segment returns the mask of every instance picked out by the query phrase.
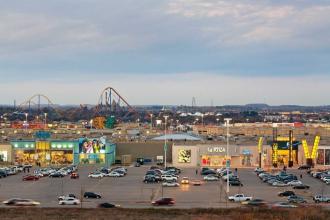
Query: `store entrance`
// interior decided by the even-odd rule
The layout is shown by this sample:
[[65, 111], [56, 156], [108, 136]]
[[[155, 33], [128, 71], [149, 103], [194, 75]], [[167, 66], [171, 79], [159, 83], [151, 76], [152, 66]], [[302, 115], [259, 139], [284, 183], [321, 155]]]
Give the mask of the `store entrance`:
[[226, 161], [224, 156], [214, 155], [202, 155], [201, 164], [201, 166], [206, 166], [217, 167], [224, 166]]
[[[284, 166], [284, 165], [287, 166], [289, 165], [289, 150], [278, 150], [277, 155], [278, 153], [278, 164]], [[297, 151], [298, 150], [293, 150], [292, 153], [293, 162], [294, 164], [298, 164]]]

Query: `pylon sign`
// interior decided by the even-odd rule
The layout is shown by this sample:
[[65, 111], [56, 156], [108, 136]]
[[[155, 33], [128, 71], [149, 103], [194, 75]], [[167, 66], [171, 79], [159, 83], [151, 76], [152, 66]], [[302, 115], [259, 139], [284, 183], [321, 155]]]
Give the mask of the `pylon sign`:
[[316, 158], [319, 145], [320, 140], [320, 136], [316, 136], [314, 142], [314, 143], [311, 154], [309, 152], [309, 147], [306, 140], [302, 140], [302, 143], [306, 159], [314, 159]]
[[258, 147], [258, 152], [261, 153], [262, 153], [263, 137], [261, 137], [259, 138]]

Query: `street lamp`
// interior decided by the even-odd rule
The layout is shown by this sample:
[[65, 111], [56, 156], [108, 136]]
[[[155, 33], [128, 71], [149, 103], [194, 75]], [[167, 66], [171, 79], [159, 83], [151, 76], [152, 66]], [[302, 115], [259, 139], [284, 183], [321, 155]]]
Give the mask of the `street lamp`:
[[166, 170], [167, 162], [167, 120], [169, 116], [165, 115], [164, 117], [165, 121], [165, 138], [164, 153], [164, 166]]
[[44, 118], [45, 116], [44, 121], [44, 127], [46, 130], [47, 120], [47, 113], [44, 113]]
[[28, 113], [25, 113], [26, 121], [25, 127], [27, 131], [28, 121]]
[[202, 119], [202, 126], [204, 126], [204, 114], [201, 115]]
[[226, 155], [227, 159], [226, 163], [227, 179], [227, 193], [229, 193], [229, 169], [230, 165], [229, 156], [229, 122], [233, 119], [229, 118], [225, 118], [224, 121], [225, 119], [227, 130], [227, 148], [226, 152], [227, 150]]
[[150, 114], [151, 120], [151, 130], [153, 127], [153, 114]]

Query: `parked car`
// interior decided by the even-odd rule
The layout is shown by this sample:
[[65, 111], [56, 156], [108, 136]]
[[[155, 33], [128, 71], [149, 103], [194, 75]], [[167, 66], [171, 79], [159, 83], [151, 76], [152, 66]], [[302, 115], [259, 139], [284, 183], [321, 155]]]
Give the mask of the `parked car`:
[[80, 200], [76, 198], [68, 197], [64, 198], [64, 199], [59, 201], [59, 205], [76, 205], [80, 204]]
[[48, 175], [50, 176], [48, 177], [53, 178], [60, 178], [64, 177], [64, 174], [60, 172], [54, 172]]
[[0, 178], [4, 178], [8, 176], [7, 172], [6, 172], [2, 170], [0, 170]]
[[93, 172], [95, 173], [91, 173], [87, 176], [90, 178], [103, 178], [104, 176], [104, 174], [100, 172]]
[[307, 185], [302, 184], [304, 185], [297, 185], [293, 186], [293, 189], [308, 189], [311, 187]]
[[105, 202], [107, 203], [102, 203], [98, 205], [98, 208], [119, 208], [120, 206], [121, 205], [117, 205], [109, 203]]
[[34, 175], [25, 175], [27, 176], [23, 176], [22, 180], [25, 181], [35, 181], [39, 180], [39, 177]]
[[234, 181], [229, 181], [229, 185], [232, 186], [243, 186], [243, 184], [238, 180], [232, 180]]
[[73, 179], [79, 179], [79, 174], [75, 172], [74, 172], [70, 174], [70, 178]]
[[101, 197], [102, 196], [93, 192], [85, 192], [84, 194], [84, 198], [89, 198], [100, 199]]
[[301, 181], [297, 180], [293, 180], [293, 181], [286, 183], [290, 186], [294, 186], [301, 185], [303, 184]]
[[201, 175], [205, 176], [208, 175], [216, 175], [217, 174], [216, 171], [208, 169], [209, 170], [202, 171]]
[[69, 195], [59, 196], [58, 198], [59, 202], [61, 200], [63, 200], [67, 198], [75, 198], [77, 197], [73, 194], [67, 194]]
[[237, 194], [233, 196], [229, 196], [228, 199], [230, 201], [235, 202], [239, 202], [248, 201], [252, 200], [252, 197], [246, 196], [243, 194]]
[[10, 206], [35, 206], [40, 205], [40, 202], [37, 202], [30, 199], [25, 199], [15, 198], [11, 198], [13, 199], [8, 199], [10, 200], [3, 201], [3, 204]]
[[203, 178], [205, 181], [217, 181], [220, 179], [218, 177], [211, 174], [212, 175], [208, 175]]
[[325, 202], [328, 203], [330, 202], [330, 197], [319, 195], [317, 195], [313, 197], [314, 202], [317, 203]]
[[283, 182], [278, 181], [274, 181], [276, 182], [273, 182], [272, 186], [279, 187], [283, 187], [287, 186], [287, 184]]
[[116, 171], [112, 171], [108, 174], [103, 175], [105, 176], [112, 177], [122, 177], [125, 175], [122, 173], [120, 173]]
[[284, 197], [294, 196], [296, 194], [292, 191], [286, 191], [278, 193], [278, 196], [283, 197]]
[[155, 178], [155, 176], [152, 176], [148, 175], [144, 177], [143, 182], [146, 183], [159, 183], [160, 181], [160, 180]]
[[293, 203], [307, 203], [307, 201], [302, 197], [295, 195], [291, 196], [288, 197], [288, 202]]
[[170, 175], [162, 175], [161, 177], [163, 181], [177, 181], [178, 177]]
[[180, 186], [180, 184], [176, 182], [172, 181], [173, 182], [164, 182], [163, 181], [162, 186], [167, 187], [176, 187]]
[[175, 200], [172, 198], [162, 198], [158, 200], [152, 202], [152, 205], [156, 206], [163, 205], [173, 205], [175, 204]]

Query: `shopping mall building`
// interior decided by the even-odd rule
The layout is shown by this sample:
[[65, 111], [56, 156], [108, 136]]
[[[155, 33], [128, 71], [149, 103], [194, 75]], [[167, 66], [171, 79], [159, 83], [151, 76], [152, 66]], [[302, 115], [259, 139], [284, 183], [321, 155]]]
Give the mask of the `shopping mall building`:
[[116, 152], [116, 145], [108, 141], [104, 138], [94, 138], [90, 139], [86, 138], [82, 138], [77, 140], [53, 140], [49, 139], [45, 140], [41, 140], [37, 139], [33, 140], [14, 140], [7, 144], [0, 145], [0, 161], [5, 162], [21, 164], [29, 163], [30, 164], [35, 164], [38, 162], [43, 166], [61, 165], [70, 164], [100, 164], [111, 165], [115, 162]]
[[[227, 155], [227, 148], [226, 144], [199, 144], [195, 145], [173, 144], [172, 149], [172, 160], [173, 166], [182, 167], [221, 167], [226, 165], [226, 159], [230, 160], [231, 167], [255, 167], [259, 166], [260, 157], [258, 148], [257, 146], [231, 145], [228, 148], [228, 158]], [[319, 146], [317, 151], [316, 158], [313, 160], [316, 166], [330, 166], [330, 146]], [[271, 145], [262, 145], [261, 161], [262, 167], [269, 167], [273, 166], [273, 160], [274, 154]], [[306, 154], [302, 146], [298, 146], [293, 149], [292, 155], [294, 164], [296, 166], [306, 164]], [[288, 166], [289, 150], [287, 149], [279, 149], [276, 153], [278, 166]], [[309, 149], [311, 153], [313, 149]]]

